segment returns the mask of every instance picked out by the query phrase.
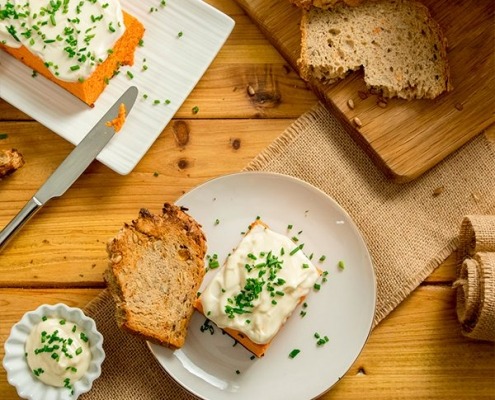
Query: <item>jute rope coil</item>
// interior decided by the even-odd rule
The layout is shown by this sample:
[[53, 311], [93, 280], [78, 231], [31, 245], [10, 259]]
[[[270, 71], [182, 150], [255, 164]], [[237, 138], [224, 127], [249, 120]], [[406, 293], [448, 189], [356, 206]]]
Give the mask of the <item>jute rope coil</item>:
[[461, 325], [461, 330], [464, 335], [474, 339], [495, 341], [495, 216], [467, 216], [462, 220], [459, 238], [457, 278], [453, 286], [457, 288], [457, 315]]

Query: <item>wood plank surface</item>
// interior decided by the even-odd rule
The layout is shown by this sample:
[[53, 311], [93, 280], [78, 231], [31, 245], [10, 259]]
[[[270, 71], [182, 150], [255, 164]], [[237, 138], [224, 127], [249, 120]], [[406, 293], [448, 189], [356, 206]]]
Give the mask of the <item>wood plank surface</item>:
[[[104, 288], [102, 273], [107, 263], [105, 245], [123, 223], [135, 218], [141, 206], [157, 212], [165, 201], [172, 201], [198, 184], [215, 177], [240, 170], [298, 117], [317, 103], [318, 99], [240, 7], [232, 0], [208, 0], [211, 4], [235, 19], [236, 25], [225, 46], [177, 114], [136, 168], [127, 176], [119, 175], [95, 161], [63, 197], [51, 201], [28, 224], [0, 255], [0, 358], [4, 357], [3, 346], [11, 327], [24, 313], [44, 303], [64, 302], [69, 305], [83, 307]], [[455, 257], [454, 253], [414, 292], [374, 330], [361, 354], [341, 381], [319, 399], [448, 399], [493, 399], [495, 392], [495, 348], [494, 344], [468, 340], [461, 335], [455, 312], [455, 296], [451, 287], [455, 277]], [[8, 135], [0, 141], [0, 149], [15, 147], [24, 154], [26, 165], [9, 177], [0, 181], [0, 227], [9, 221], [71, 150], [72, 145], [0, 99], [0, 132]], [[4, 370], [0, 367], [0, 399], [18, 399], [15, 389], [8, 384]], [[193, 116], [190, 109], [197, 104], [201, 112]], [[248, 95], [247, 86], [253, 87], [255, 95]]]
[[[453, 312], [454, 294], [449, 286], [433, 286], [427, 285], [419, 288], [381, 323], [371, 335], [363, 351], [340, 382], [319, 399], [324, 400], [336, 399], [351, 400], [364, 396], [370, 400], [397, 399], [493, 399], [494, 391], [495, 358], [493, 345], [489, 343], [476, 343], [461, 336], [456, 318]], [[63, 302], [71, 306], [82, 307], [99, 293], [99, 289], [0, 289], [0, 313], [2, 320], [0, 327], [0, 342], [4, 342], [8, 336], [11, 326], [21, 318], [24, 312], [34, 309], [40, 304]], [[0, 392], [4, 400], [18, 399], [14, 388], [7, 385], [5, 372], [0, 370]], [[0, 358], [4, 355], [2, 346], [0, 350]]]
[[[493, 29], [495, 2], [486, 0], [449, 1], [421, 0], [430, 10], [432, 15], [440, 24], [448, 40], [448, 57], [451, 69], [454, 90], [433, 100], [407, 100], [391, 99], [385, 109], [377, 106], [377, 96], [369, 94], [366, 99], [359, 98], [358, 91], [367, 92], [361, 72], [356, 72], [334, 85], [324, 85], [315, 81], [310, 84], [317, 95], [340, 119], [354, 139], [361, 145], [380, 168], [391, 178], [399, 182], [412, 180], [446, 157], [495, 121], [493, 94], [495, 87], [494, 41], [495, 33]], [[285, 0], [236, 0], [272, 42], [295, 70], [300, 51], [300, 10]], [[364, 125], [359, 129], [350, 121], [357, 116]], [[349, 99], [353, 100], [355, 108], [351, 110], [347, 104]]]

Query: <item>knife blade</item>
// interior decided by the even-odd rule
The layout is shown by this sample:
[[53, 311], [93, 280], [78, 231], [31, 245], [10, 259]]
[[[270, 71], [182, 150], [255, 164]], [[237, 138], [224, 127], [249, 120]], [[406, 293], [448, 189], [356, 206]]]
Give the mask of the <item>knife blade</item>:
[[102, 117], [50, 176], [46, 181], [20, 211], [0, 232], [0, 251], [5, 247], [10, 240], [36, 213], [45, 204], [52, 198], [62, 196], [86, 169], [113, 137], [115, 134], [115, 128], [106, 124], [118, 116], [120, 105], [125, 104], [126, 116], [133, 106], [137, 97], [138, 89], [134, 86], [128, 88], [107, 112]]

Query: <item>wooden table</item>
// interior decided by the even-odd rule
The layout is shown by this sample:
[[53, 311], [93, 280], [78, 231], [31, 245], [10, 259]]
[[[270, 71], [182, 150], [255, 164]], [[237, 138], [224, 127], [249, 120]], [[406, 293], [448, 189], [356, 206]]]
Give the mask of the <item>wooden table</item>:
[[[104, 244], [125, 222], [135, 218], [141, 206], [159, 212], [164, 201], [173, 201], [185, 192], [208, 179], [240, 170], [298, 117], [317, 102], [316, 98], [238, 6], [230, 0], [208, 0], [211, 4], [234, 18], [236, 26], [231, 36], [196, 88], [134, 171], [126, 176], [121, 176], [95, 161], [65, 195], [48, 203], [0, 255], [0, 358], [11, 327], [23, 314], [43, 303], [65, 302], [69, 305], [82, 307], [103, 289], [102, 273], [108, 263]], [[373, 331], [362, 353], [343, 379], [320, 399], [355, 399], [363, 396], [368, 399], [450, 399], [495, 398], [495, 348], [493, 344], [473, 341], [462, 337], [456, 317], [454, 292], [451, 286], [455, 276], [453, 255], [437, 270]], [[16, 148], [24, 154], [26, 165], [10, 177], [0, 182], [0, 226], [5, 226], [69, 152], [73, 146], [0, 99], [0, 132], [9, 135], [0, 141], [0, 148]], [[0, 398], [18, 399], [15, 389], [8, 385], [4, 370], [0, 367]], [[185, 127], [190, 131], [187, 142], [178, 132]], [[196, 105], [201, 110], [196, 115], [190, 110]], [[254, 88], [255, 95], [249, 96], [247, 86]]]

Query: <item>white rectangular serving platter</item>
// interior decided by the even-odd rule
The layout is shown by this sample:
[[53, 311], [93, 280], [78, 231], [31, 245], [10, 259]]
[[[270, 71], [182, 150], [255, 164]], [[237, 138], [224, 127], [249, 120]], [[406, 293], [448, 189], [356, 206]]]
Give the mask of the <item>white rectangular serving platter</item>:
[[[117, 173], [125, 175], [132, 171], [160, 134], [193, 89], [226, 41], [234, 26], [234, 20], [201, 0], [167, 0], [163, 7], [158, 0], [121, 0], [123, 9], [141, 21], [146, 29], [143, 40], [143, 46], [136, 49], [134, 66], [122, 67], [119, 74], [112, 79], [109, 85], [91, 108], [57, 85], [41, 76], [32, 77], [32, 70], [14, 58], [0, 51], [0, 97], [73, 144], [78, 144], [86, 134], [129, 86], [136, 86], [140, 94], [122, 129], [96, 158]], [[154, 104], [154, 100], [160, 100], [160, 104]], [[132, 80], [126, 72], [131, 71]]]

